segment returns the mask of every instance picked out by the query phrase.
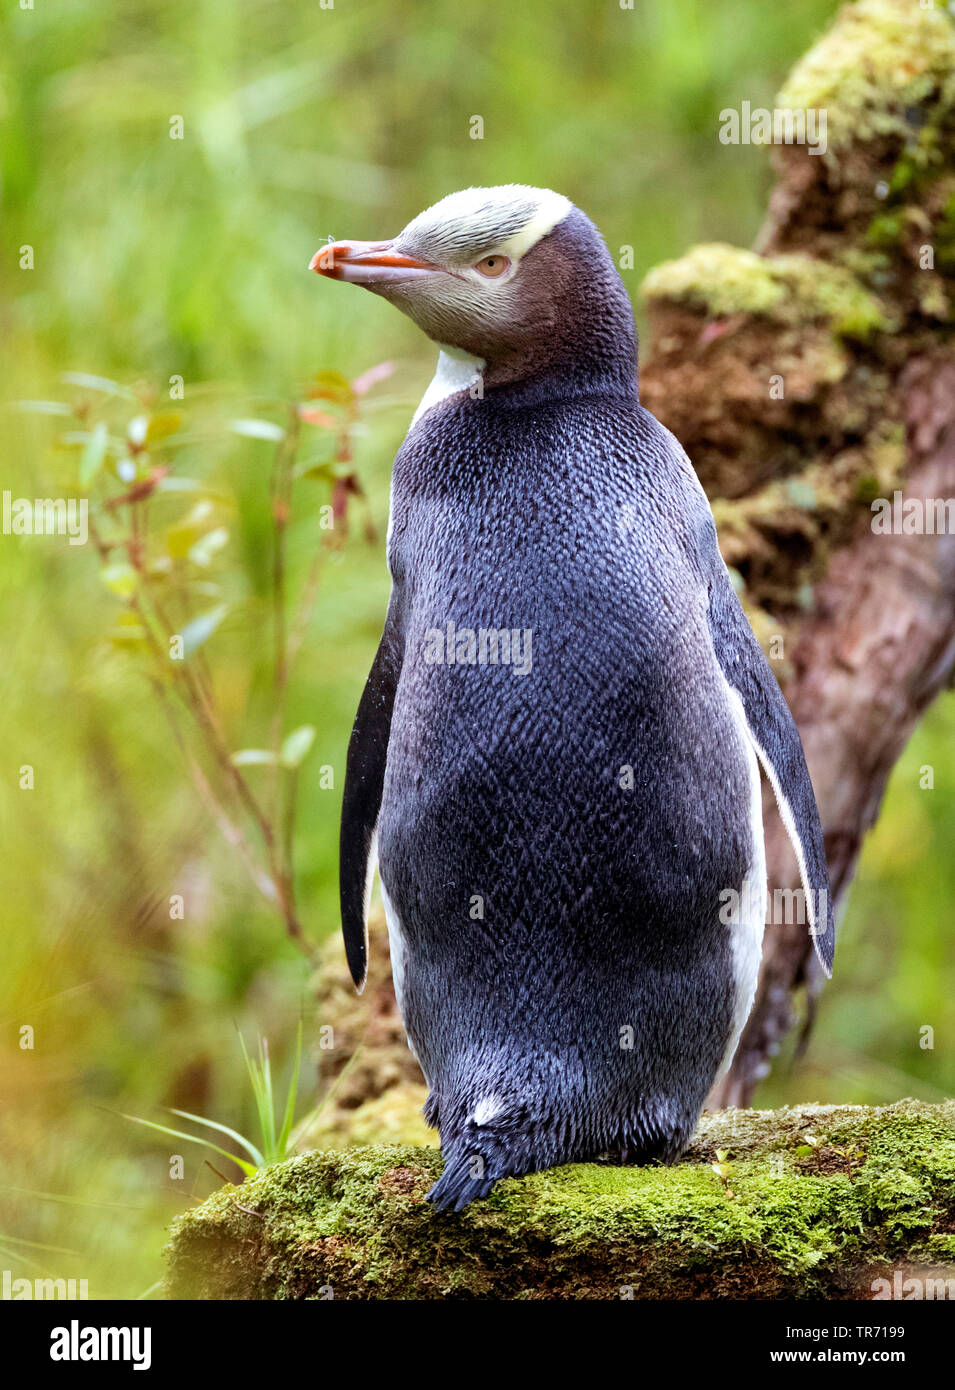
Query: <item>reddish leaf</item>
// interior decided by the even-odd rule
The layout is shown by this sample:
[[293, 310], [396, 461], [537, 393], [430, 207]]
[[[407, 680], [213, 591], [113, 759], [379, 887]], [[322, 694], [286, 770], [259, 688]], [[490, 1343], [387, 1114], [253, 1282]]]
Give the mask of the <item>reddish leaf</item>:
[[375, 385], [391, 376], [395, 369], [395, 364], [390, 361], [384, 361], [366, 370], [351, 382], [351, 386], [354, 393], [359, 396], [363, 396]]

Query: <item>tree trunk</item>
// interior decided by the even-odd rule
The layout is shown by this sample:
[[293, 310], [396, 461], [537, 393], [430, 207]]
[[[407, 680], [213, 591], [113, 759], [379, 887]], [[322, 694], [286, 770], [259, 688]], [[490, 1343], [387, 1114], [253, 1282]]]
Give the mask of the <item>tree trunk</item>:
[[[773, 156], [778, 179], [755, 252], [703, 245], [646, 277], [652, 344], [641, 378], [643, 402], [679, 436], [711, 498], [725, 558], [737, 576], [748, 614], [776, 670], [801, 732], [821, 814], [834, 895], [839, 900], [851, 880], [865, 833], [876, 819], [890, 772], [920, 716], [955, 671], [955, 499], [955, 474], [955, 363], [951, 290], [955, 259], [955, 32], [943, 12], [902, 0], [865, 0], [842, 10], [830, 31], [794, 70], [776, 101], [779, 108], [826, 110], [828, 150], [814, 155], [806, 145], [777, 146]], [[766, 808], [770, 909], [757, 999], [730, 1072], [710, 1098], [710, 1106], [747, 1104], [795, 1016], [793, 992], [807, 984], [811, 997], [821, 983], [806, 925], [792, 922], [792, 898], [778, 892], [800, 886], [794, 858], [769, 796]]]

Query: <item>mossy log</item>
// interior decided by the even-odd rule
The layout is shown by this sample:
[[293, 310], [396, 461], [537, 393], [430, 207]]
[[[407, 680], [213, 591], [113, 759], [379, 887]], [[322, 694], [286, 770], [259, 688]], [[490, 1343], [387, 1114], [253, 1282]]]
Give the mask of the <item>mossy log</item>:
[[937, 1106], [907, 1100], [885, 1108], [807, 1106], [773, 1112], [734, 1110], [704, 1117], [690, 1151], [676, 1166], [632, 1168], [593, 1163], [573, 1165], [499, 1183], [491, 1196], [456, 1215], [436, 1212], [423, 1198], [442, 1168], [437, 1149], [389, 1145], [305, 1154], [259, 1173], [240, 1187], [227, 1186], [177, 1220], [167, 1252], [167, 1295], [187, 1299], [759, 1299], [873, 1298], [890, 1286], [895, 1273], [945, 1280], [955, 1277], [955, 1102]]

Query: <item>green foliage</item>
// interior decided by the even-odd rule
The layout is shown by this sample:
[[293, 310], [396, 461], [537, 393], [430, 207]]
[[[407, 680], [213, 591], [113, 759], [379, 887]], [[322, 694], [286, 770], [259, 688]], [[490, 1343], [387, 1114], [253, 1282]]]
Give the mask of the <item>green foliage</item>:
[[283, 1161], [293, 1153], [291, 1138], [298, 1091], [302, 1048], [302, 1025], [299, 1021], [292, 1072], [281, 1116], [277, 1114], [276, 1104], [278, 1097], [274, 1084], [267, 1038], [259, 1037], [257, 1058], [250, 1057], [242, 1033], [238, 1035], [244, 1062], [255, 1103], [260, 1139], [260, 1147], [229, 1126], [172, 1107], [171, 1113], [229, 1137], [247, 1154], [252, 1161], [223, 1148], [205, 1137], [194, 1135], [144, 1118], [133, 1116], [124, 1117], [167, 1136], [209, 1148], [231, 1161], [248, 1177], [254, 1176], [259, 1170]]

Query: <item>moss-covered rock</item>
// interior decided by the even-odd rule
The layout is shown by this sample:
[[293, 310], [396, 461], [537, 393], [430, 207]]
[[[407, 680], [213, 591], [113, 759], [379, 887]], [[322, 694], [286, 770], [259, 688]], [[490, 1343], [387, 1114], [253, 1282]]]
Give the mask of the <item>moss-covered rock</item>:
[[260, 1173], [240, 1188], [227, 1186], [176, 1222], [168, 1249], [167, 1293], [174, 1298], [373, 1298], [868, 1298], [874, 1281], [899, 1266], [945, 1266], [955, 1261], [955, 1102], [936, 1107], [907, 1100], [883, 1109], [808, 1106], [774, 1112], [728, 1111], [704, 1117], [687, 1157], [672, 1167], [627, 1168], [589, 1162], [500, 1183], [490, 1197], [458, 1215], [436, 1213], [423, 1197], [442, 1167], [436, 1150], [391, 1145], [307, 1154]]

